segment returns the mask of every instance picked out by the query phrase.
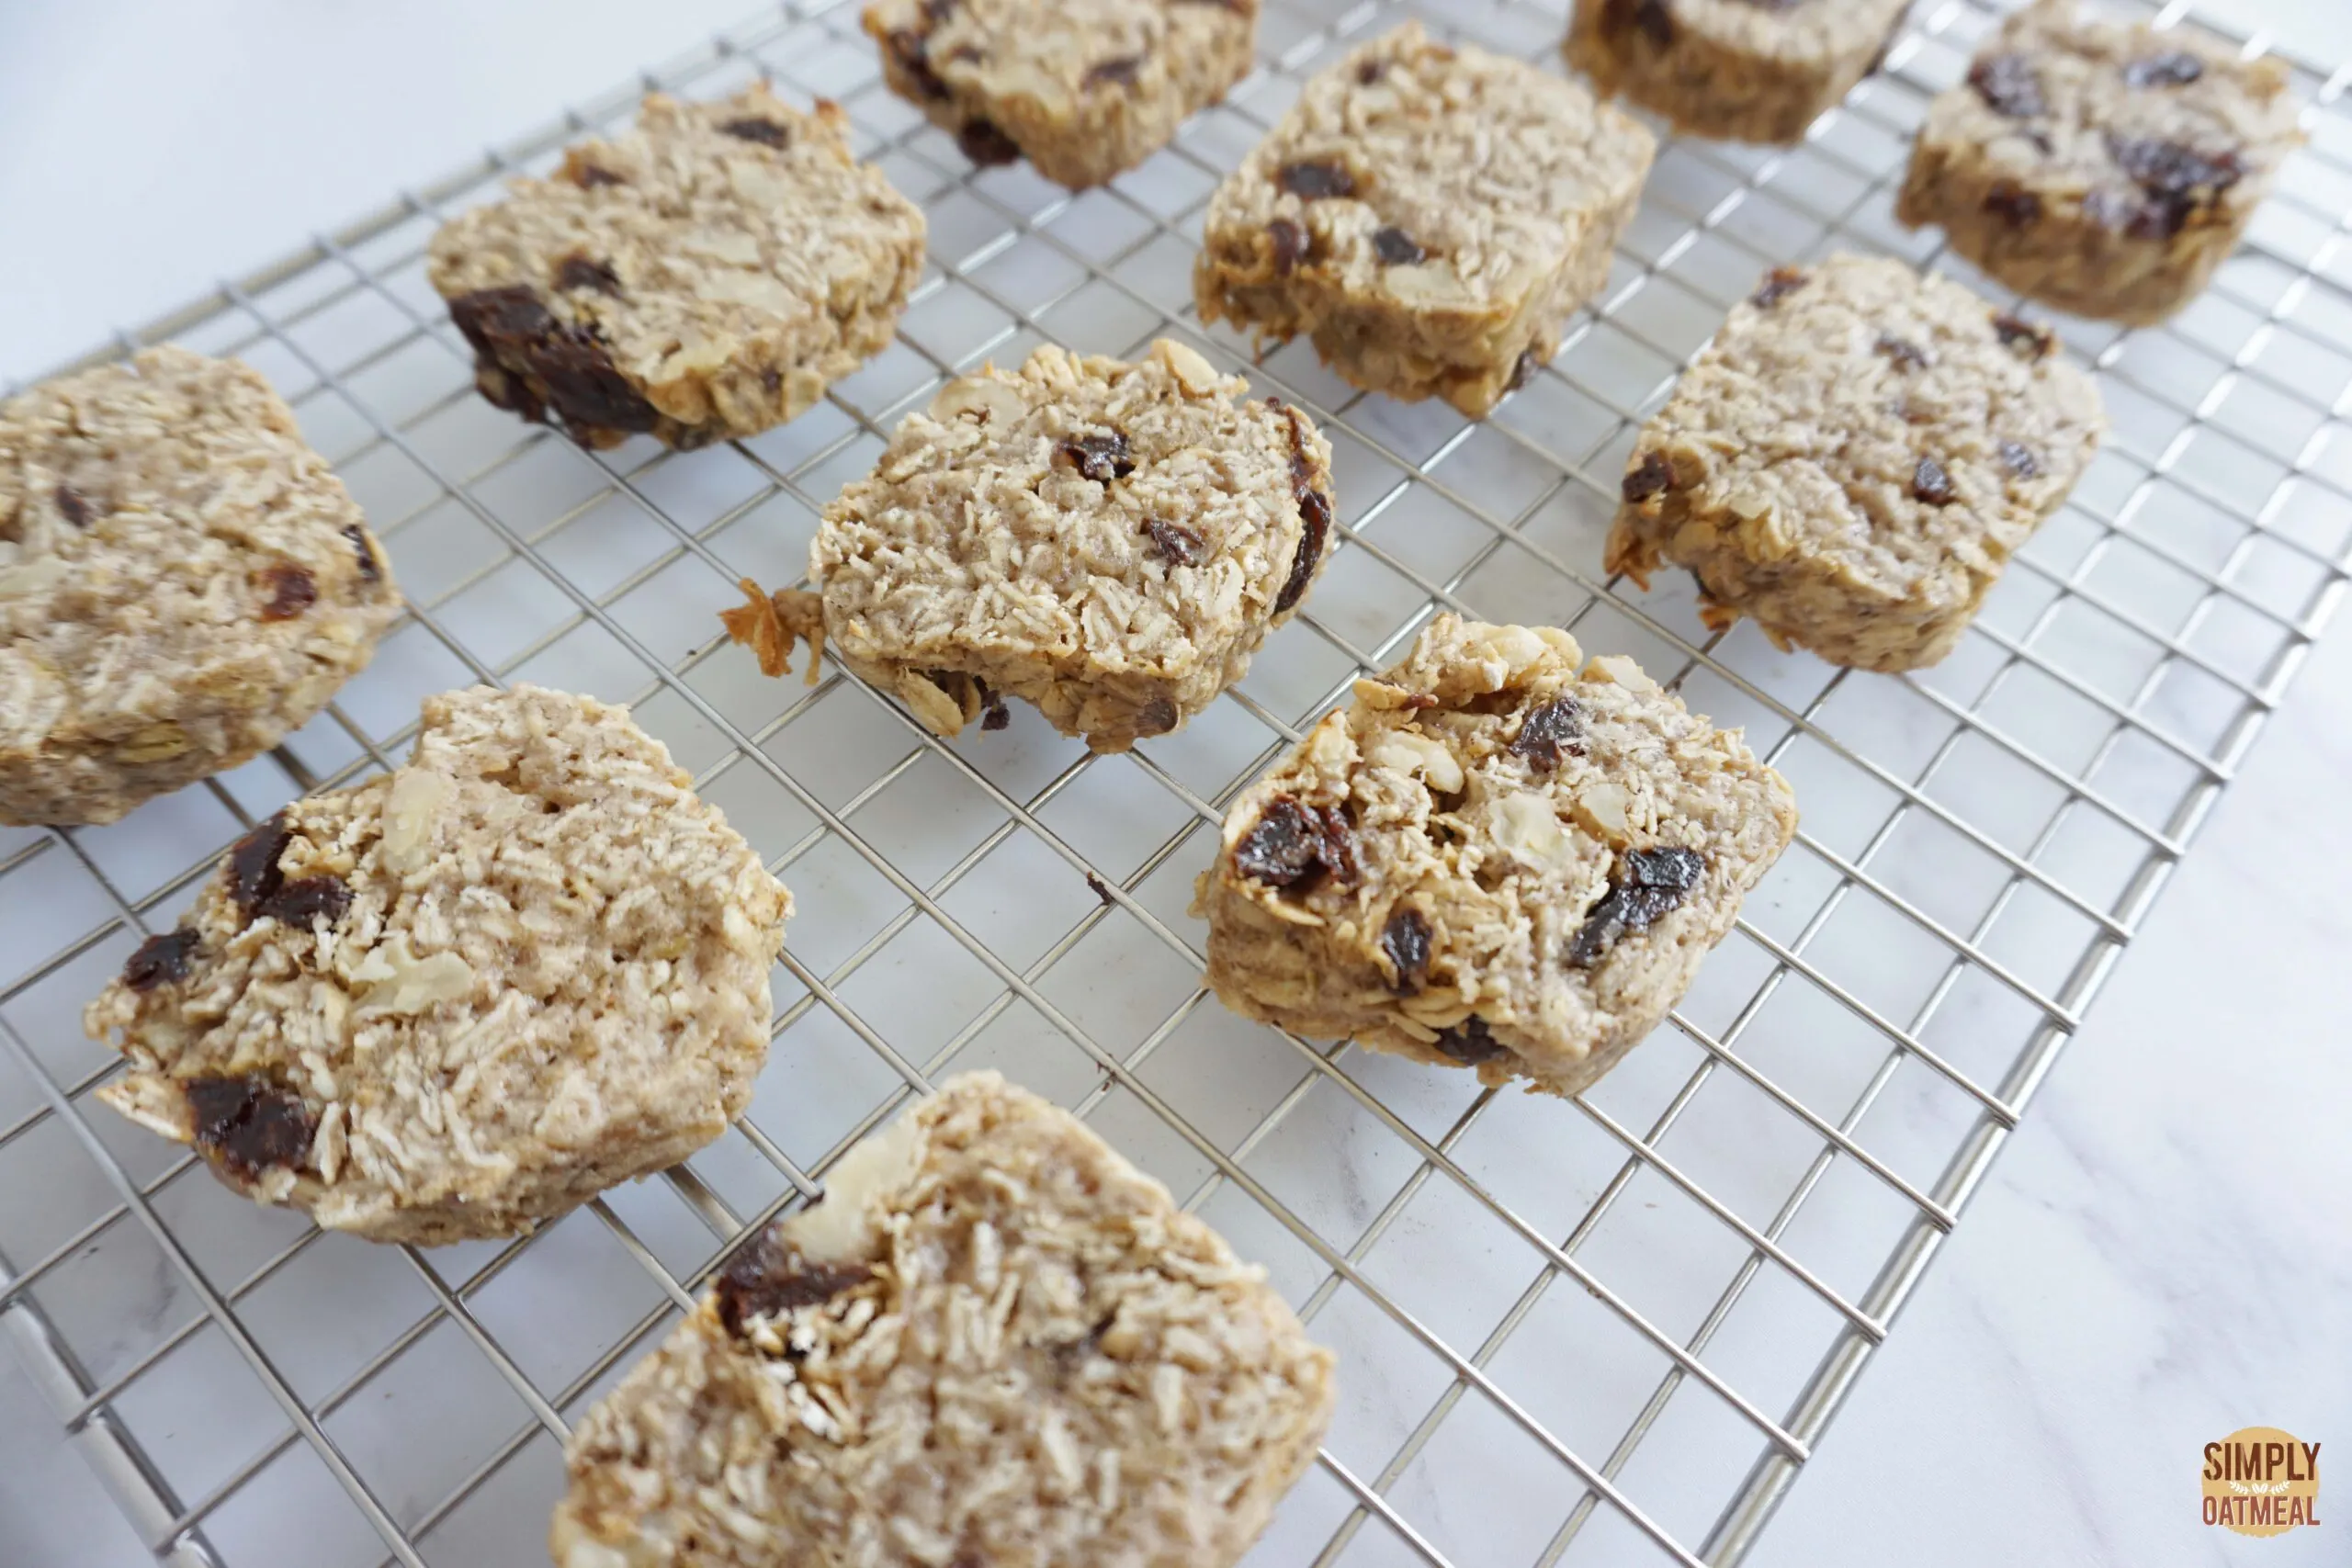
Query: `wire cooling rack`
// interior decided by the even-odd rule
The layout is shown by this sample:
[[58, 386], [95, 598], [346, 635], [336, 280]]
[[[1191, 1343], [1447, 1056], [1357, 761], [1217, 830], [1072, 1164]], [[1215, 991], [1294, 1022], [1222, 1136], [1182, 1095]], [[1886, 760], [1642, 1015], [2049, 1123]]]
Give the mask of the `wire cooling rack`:
[[[537, 1561], [567, 1425], [673, 1323], [737, 1238], [814, 1193], [839, 1151], [944, 1073], [988, 1064], [1072, 1107], [1268, 1269], [1340, 1361], [1341, 1409], [1326, 1450], [1251, 1561], [1270, 1564], [1733, 1562], [1743, 1555], [1815, 1445], [2342, 593], [2352, 539], [2352, 247], [2348, 73], [2298, 72], [2312, 138], [2211, 290], [2160, 331], [2063, 323], [2068, 347], [2096, 367], [2115, 430], [2072, 502], [2012, 565], [1961, 650], [1915, 677], [1859, 676], [1702, 626], [1686, 586], [1644, 594], [1603, 577], [1600, 546], [1634, 426], [1758, 273], [1838, 246], [1888, 251], [1996, 289], [1891, 219], [1891, 194], [1928, 96], [1957, 79], [1992, 13], [1959, 0], [1920, 6], [1878, 73], [1793, 151], [1668, 141], [1605, 290], [1549, 367], [1485, 423], [1352, 393], [1296, 344], [1250, 367], [1239, 339], [1197, 330], [1186, 279], [1207, 194], [1332, 55], [1416, 10], [1441, 31], [1552, 63], [1566, 0], [1267, 0], [1258, 73], [1114, 187], [1072, 197], [1018, 167], [978, 173], [883, 87], [851, 5], [790, 5], [113, 348], [168, 339], [250, 359], [287, 394], [384, 537], [413, 606], [365, 674], [277, 754], [100, 829], [0, 834], [0, 1323], [138, 1533], [173, 1565], [503, 1564]], [[81, 1038], [77, 1011], [145, 931], [170, 926], [228, 840], [296, 793], [359, 779], [403, 753], [421, 696], [455, 684], [528, 679], [629, 701], [796, 890], [770, 1064], [739, 1127], [666, 1178], [615, 1191], [525, 1242], [418, 1251], [370, 1246], [243, 1202], [179, 1152], [89, 1104], [113, 1059]], [[1591, 650], [1630, 652], [1768, 755], [1797, 784], [1804, 828], [1668, 1026], [1579, 1101], [1484, 1091], [1465, 1076], [1285, 1037], [1231, 1017], [1200, 989], [1202, 931], [1184, 908], [1229, 796], [1437, 608], [1569, 626]], [[1243, 685], [1182, 733], [1097, 759], [1019, 709], [1012, 730], [944, 743], [830, 664], [819, 686], [766, 681], [713, 634], [735, 578], [797, 579], [819, 510], [946, 377], [1047, 341], [1128, 355], [1170, 332], [1309, 409], [1334, 440], [1343, 541], [1299, 619], [1270, 642]], [[674, 455], [644, 441], [594, 456], [485, 405], [423, 271], [435, 224], [582, 133], [624, 124], [642, 87], [717, 96], [758, 74], [845, 105], [862, 145], [930, 213], [932, 265], [894, 345], [792, 424], [737, 446]]]

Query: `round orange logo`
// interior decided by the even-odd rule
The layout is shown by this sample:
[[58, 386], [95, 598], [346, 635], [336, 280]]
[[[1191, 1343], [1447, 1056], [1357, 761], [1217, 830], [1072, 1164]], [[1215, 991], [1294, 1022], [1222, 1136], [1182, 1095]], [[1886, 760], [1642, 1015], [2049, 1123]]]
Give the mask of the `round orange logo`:
[[2304, 1443], [2280, 1429], [2251, 1427], [2205, 1445], [2201, 1478], [2204, 1522], [2252, 1537], [2274, 1537], [2298, 1527], [2318, 1525], [2319, 1443]]

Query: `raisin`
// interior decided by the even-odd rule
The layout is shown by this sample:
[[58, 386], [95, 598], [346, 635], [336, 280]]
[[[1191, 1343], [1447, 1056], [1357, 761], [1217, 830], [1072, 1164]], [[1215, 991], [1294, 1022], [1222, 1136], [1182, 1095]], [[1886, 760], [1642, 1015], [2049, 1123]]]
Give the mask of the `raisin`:
[[86, 528], [94, 514], [94, 511], [89, 502], [83, 494], [68, 485], [61, 483], [55, 488], [54, 500], [58, 511], [67, 523], [76, 528]]
[[916, 28], [901, 28], [890, 32], [885, 40], [885, 47], [892, 58], [911, 80], [917, 91], [926, 99], [942, 102], [950, 96], [950, 91], [928, 62], [928, 36]]
[[1585, 750], [1580, 741], [1582, 713], [1574, 700], [1563, 696], [1544, 702], [1530, 709], [1522, 720], [1519, 732], [1507, 748], [1510, 753], [1526, 760], [1537, 773], [1549, 773], [1556, 769], [1564, 755], [1583, 755]]
[[1917, 463], [1911, 486], [1912, 493], [1920, 502], [1941, 507], [1950, 504], [1956, 499], [1956, 491], [1949, 474], [1942, 465], [1932, 457], [1921, 457]]
[[379, 582], [383, 576], [383, 568], [373, 543], [364, 527], [356, 524], [345, 526], [341, 532], [355, 550], [361, 580], [368, 583]]
[[1427, 251], [1401, 229], [1392, 225], [1377, 230], [1373, 237], [1374, 249], [1384, 265], [1401, 265], [1418, 264], [1426, 258]]
[[1299, 224], [1288, 219], [1277, 218], [1269, 224], [1268, 231], [1277, 276], [1289, 276], [1308, 254], [1309, 242], [1306, 233]]
[[1202, 558], [1203, 537], [1194, 530], [1157, 518], [1145, 520], [1140, 531], [1150, 538], [1152, 545], [1164, 560], [1173, 566], [1195, 566]]
[[1992, 325], [2003, 345], [2015, 351], [2022, 349], [2028, 358], [2037, 361], [2046, 356], [2054, 345], [2054, 334], [2048, 329], [2007, 312], [1993, 316]]
[[1977, 61], [1971, 69], [1966, 79], [1984, 102], [1998, 113], [2011, 118], [2033, 118], [2049, 112], [2033, 64], [2023, 54], [2012, 52]]
[[1928, 352], [1917, 344], [1895, 335], [1882, 333], [1876, 341], [1875, 351], [1885, 355], [1896, 366], [1907, 368], [1927, 368], [1932, 363]]
[[1506, 387], [1508, 391], [1516, 391], [1522, 389], [1532, 377], [1542, 362], [1538, 359], [1535, 349], [1532, 346], [1521, 353], [1514, 364], [1513, 370]]
[[775, 1316], [791, 1310], [821, 1304], [870, 1280], [874, 1269], [864, 1263], [831, 1265], [814, 1263], [782, 1245], [772, 1231], [764, 1231], [730, 1258], [715, 1283], [714, 1293], [720, 1321], [730, 1335], [741, 1338], [750, 1319]]
[[2209, 155], [2183, 144], [2154, 138], [2123, 137], [2110, 132], [2106, 140], [2109, 154], [2140, 186], [2152, 197], [2192, 197], [2198, 191], [2222, 192], [2237, 183], [2244, 175], [2244, 164], [2233, 151]]
[[264, 570], [261, 575], [261, 586], [266, 596], [259, 614], [264, 621], [277, 622], [297, 618], [317, 601], [317, 587], [313, 576], [307, 569], [290, 562], [277, 562]]
[[283, 810], [257, 825], [233, 846], [227, 860], [231, 898], [243, 915], [251, 919], [262, 902], [275, 894], [284, 882], [278, 863], [293, 836]]
[[2163, 240], [2181, 232], [2196, 213], [2241, 179], [2245, 171], [2241, 158], [2233, 152], [2208, 154], [2177, 142], [2153, 138], [2121, 137], [2109, 132], [2107, 141], [2108, 152], [2142, 189], [2144, 198], [2135, 208], [2100, 191], [2094, 217], [2111, 228], [2120, 224], [2132, 238]]
[[1084, 78], [1086, 85], [1134, 85], [1138, 80], [1145, 58], [1141, 55], [1129, 55], [1106, 59], [1090, 68]]
[[1296, 604], [1305, 592], [1320, 560], [1333, 520], [1331, 499], [1315, 486], [1312, 465], [1306, 441], [1304, 421], [1295, 409], [1284, 409], [1291, 426], [1292, 456], [1290, 468], [1295, 502], [1299, 510], [1303, 526], [1301, 539], [1287, 579], [1273, 605], [1277, 614], [1286, 612]]
[[340, 878], [331, 875], [314, 875], [286, 880], [259, 902], [255, 912], [292, 927], [309, 930], [314, 918], [323, 916], [331, 927], [340, 921], [351, 904], [351, 890]]
[[985, 118], [974, 118], [965, 123], [957, 136], [958, 146], [969, 161], [982, 167], [1000, 166], [1018, 162], [1023, 155], [1017, 144], [992, 122]]
[[660, 422], [658, 412], [621, 374], [604, 345], [588, 329], [559, 320], [529, 287], [511, 286], [471, 292], [450, 301], [451, 316], [475, 351], [482, 368], [508, 373], [526, 382], [527, 400], [514, 411], [535, 420], [542, 415], [534, 406], [540, 397], [574, 430], [652, 431]]
[[2018, 442], [2004, 439], [1998, 444], [1997, 450], [2002, 460], [2017, 477], [2028, 479], [2035, 477], [2040, 473], [2039, 463], [2031, 450]]
[[1087, 479], [1106, 484], [1132, 474], [1135, 468], [1127, 438], [1122, 434], [1114, 432], [1083, 436], [1062, 443], [1057, 453], [1057, 459], [1068, 463]]
[[1433, 1043], [1436, 1049], [1453, 1060], [1464, 1066], [1476, 1066], [1506, 1054], [1506, 1047], [1494, 1038], [1485, 1021], [1473, 1014], [1458, 1025], [1442, 1029]]
[[1328, 871], [1345, 884], [1354, 881], [1355, 868], [1352, 843], [1346, 819], [1337, 808], [1319, 807], [1287, 795], [1277, 795], [1233, 851], [1236, 868], [1241, 874], [1272, 886], [1288, 888], [1308, 882]]
[[1085, 874], [1085, 882], [1104, 908], [1114, 908], [1117, 900], [1111, 888], [1097, 875], [1091, 872]]
[[195, 1145], [236, 1179], [251, 1181], [271, 1169], [298, 1167], [309, 1151], [317, 1122], [301, 1097], [263, 1076], [189, 1079], [184, 1086], [193, 1115]]
[[608, 263], [594, 260], [581, 253], [572, 253], [560, 262], [555, 278], [555, 288], [565, 292], [592, 289], [617, 299], [622, 291], [617, 275]]
[[1750, 296], [1750, 303], [1759, 308], [1770, 309], [1788, 295], [1802, 288], [1808, 279], [1807, 274], [1796, 267], [1781, 267], [1772, 271], [1759, 288]]
[[1136, 727], [1137, 734], [1148, 737], [1168, 734], [1177, 728], [1181, 716], [1172, 698], [1164, 694], [1153, 698], [1137, 716]]
[[1364, 61], [1357, 66], [1356, 80], [1360, 85], [1375, 85], [1385, 76], [1388, 67], [1386, 62], [1375, 58]]
[[133, 991], [145, 991], [165, 983], [176, 984], [187, 977], [200, 939], [196, 931], [183, 929], [148, 937], [126, 962], [121, 981]]
[[601, 166], [582, 162], [571, 171], [571, 181], [583, 189], [623, 185], [627, 183], [620, 175]]
[[2030, 226], [2040, 219], [2043, 208], [2040, 197], [2011, 181], [1997, 181], [1990, 189], [1983, 201], [1984, 209], [2001, 218], [2012, 228], [2022, 229]]
[[1651, 451], [1641, 454], [1638, 459], [1628, 470], [1621, 483], [1621, 495], [1625, 502], [1638, 503], [1670, 489], [1673, 482], [1673, 474], [1670, 463], [1661, 452]]
[[1620, 36], [1639, 30], [1660, 51], [1670, 47], [1674, 40], [1676, 30], [1671, 14], [1665, 0], [1605, 0], [1601, 15], [1601, 24], [1604, 30]]
[[2183, 51], [2171, 51], [2132, 62], [2125, 67], [2124, 76], [2128, 85], [2136, 88], [2185, 85], [2198, 81], [2203, 73], [2203, 64], [2197, 57]]
[[1595, 904], [1570, 944], [1565, 962], [1575, 967], [1592, 967], [1625, 933], [1641, 931], [1685, 901], [1702, 878], [1705, 862], [1698, 852], [1679, 847], [1630, 852], [1623, 858], [1609, 892]]
[[763, 118], [744, 117], [719, 123], [718, 130], [725, 135], [776, 149], [789, 147], [791, 134], [786, 127]]
[[1001, 731], [1009, 727], [1012, 716], [1009, 707], [1001, 694], [991, 694], [984, 704], [980, 728], [987, 732]]
[[1284, 191], [1308, 200], [1351, 197], [1357, 190], [1354, 178], [1345, 164], [1307, 161], [1293, 163], [1283, 166], [1277, 174], [1277, 182]]
[[1395, 989], [1407, 995], [1419, 990], [1430, 956], [1431, 932], [1427, 919], [1418, 909], [1401, 903], [1392, 910], [1382, 931], [1381, 946], [1396, 971]]
[[2196, 202], [2184, 196], [2167, 195], [2148, 197], [2137, 203], [2116, 203], [2112, 209], [2103, 203], [2098, 218], [2109, 228], [2120, 227], [2132, 238], [2166, 240], [2185, 230], [2196, 209]]

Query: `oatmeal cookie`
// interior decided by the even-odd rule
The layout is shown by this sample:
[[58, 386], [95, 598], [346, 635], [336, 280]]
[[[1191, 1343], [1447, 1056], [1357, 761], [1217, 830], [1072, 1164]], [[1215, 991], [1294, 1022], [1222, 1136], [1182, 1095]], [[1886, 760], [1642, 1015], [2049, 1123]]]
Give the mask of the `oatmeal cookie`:
[[2244, 60], [2233, 47], [2199, 29], [2077, 19], [2073, 0], [2043, 0], [2012, 16], [1978, 52], [1964, 82], [1936, 97], [1918, 133], [1896, 214], [1907, 225], [1940, 224], [1954, 249], [2007, 287], [2074, 313], [2141, 324], [2160, 321], [2194, 299], [2239, 241], [2289, 153], [2301, 141], [2286, 68], [2275, 59]]
[[1219, 187], [1210, 204], [1193, 279], [1196, 305], [1204, 321], [1227, 321], [1268, 339], [1308, 334], [1326, 365], [1354, 385], [1412, 401], [1436, 395], [1477, 418], [1555, 353], [1566, 317], [1607, 280], [1614, 242], [1635, 207], [1656, 150], [1650, 132], [1580, 87], [1516, 60], [1432, 41], [1411, 22], [1352, 52], [1312, 79], [1282, 123]]
[[925, 220], [875, 166], [857, 164], [848, 149], [846, 116], [830, 101], [803, 115], [756, 85], [723, 101], [700, 105], [650, 94], [629, 135], [572, 146], [552, 177], [516, 179], [505, 201], [468, 211], [442, 227], [431, 243], [429, 277], [477, 355], [477, 385], [489, 401], [535, 421], [555, 421], [582, 444], [605, 448], [641, 433], [680, 448], [754, 434], [797, 415], [888, 343], [924, 261]]
[[1330, 446], [1297, 409], [1243, 400], [1245, 380], [1219, 375], [1190, 347], [1162, 339], [1139, 364], [1040, 347], [1016, 373], [988, 368], [953, 382], [899, 428], [872, 477], [851, 484], [825, 512], [810, 560], [833, 653], [853, 671], [899, 698], [932, 730], [950, 737], [978, 715], [998, 728], [1006, 694], [1034, 702], [1055, 728], [1106, 752], [1176, 729], [1241, 676], [1267, 633], [1288, 620], [1321, 567], [1332, 517]]
[[1578, 0], [1566, 52], [1571, 63], [1589, 74], [1602, 96], [1622, 96], [1666, 118], [1686, 135], [1760, 143], [1794, 144], [1820, 114], [1839, 103], [1883, 53], [1909, 0]]
[[368, 660], [401, 604], [384, 555], [341, 482], [302, 439], [291, 412], [251, 367], [167, 347], [46, 382], [0, 404], [0, 825], [111, 823], [145, 800], [249, 761], [315, 715]]
[[1701, 586], [1709, 624], [1718, 629], [1746, 614], [1780, 646], [1803, 645], [1833, 663], [1887, 672], [1935, 664], [1956, 645], [2011, 555], [2061, 505], [2090, 461], [2105, 422], [2092, 380], [2062, 356], [2051, 331], [1990, 307], [1962, 286], [1889, 259], [1836, 255], [1811, 268], [1780, 268], [1730, 318], [1641, 434], [1628, 465], [1605, 563], [1644, 583], [1662, 561], [1690, 569]]
[[1586, 659], [1566, 631], [1465, 622], [1441, 615], [1396, 668], [1356, 685], [1353, 704], [1329, 714], [1227, 813], [1216, 862], [1199, 878], [1194, 912], [1209, 920], [1208, 982], [1236, 1012], [1317, 1039], [1339, 1038], [1428, 1063], [1473, 1067], [1482, 1080], [1572, 1095], [1600, 1078], [1663, 1019], [1793, 833], [1797, 815], [1788, 784], [1754, 757], [1736, 731], [1719, 730], [1654, 683], [1629, 658]]
[[295, 801], [237, 844], [176, 930], [149, 938], [85, 1017], [94, 1038], [119, 1038], [130, 1069], [99, 1097], [131, 1121], [198, 1151], [223, 1181], [260, 1201], [303, 1209], [321, 1225], [383, 1240], [434, 1244], [525, 1232], [619, 1181], [662, 1170], [717, 1137], [748, 1101], [769, 1040], [769, 976], [791, 899], [756, 855], [621, 707], [525, 685], [509, 694], [477, 688], [428, 700], [411, 761], [356, 788]]
[[877, 40], [888, 85], [942, 129], [955, 134], [967, 157], [984, 166], [1026, 158], [1045, 177], [1075, 190], [1102, 184], [1161, 150], [1190, 114], [1216, 101], [1251, 68], [1260, 0], [1061, 0], [1043, 7], [1028, 0], [876, 0], [863, 12], [864, 28]]
[[988, 1071], [959, 1076], [842, 1156], [819, 1203], [778, 1224], [737, 1252], [696, 1311], [580, 1423], [567, 1449], [571, 1485], [554, 1517], [550, 1545], [558, 1568], [762, 1568], [791, 1562], [915, 1568], [985, 1563], [1046, 1568], [1229, 1568], [1310, 1461], [1332, 1411], [1331, 1361], [1256, 1269], [1072, 1116]]

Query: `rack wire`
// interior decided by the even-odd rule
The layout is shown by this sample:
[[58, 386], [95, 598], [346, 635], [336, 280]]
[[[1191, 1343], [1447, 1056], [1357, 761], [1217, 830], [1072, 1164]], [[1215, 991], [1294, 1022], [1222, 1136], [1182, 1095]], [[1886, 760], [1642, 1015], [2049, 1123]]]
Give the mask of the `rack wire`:
[[[1140, 171], [1076, 197], [1016, 168], [978, 172], [883, 86], [851, 5], [797, 0], [92, 357], [166, 340], [247, 358], [273, 378], [371, 515], [413, 604], [368, 672], [276, 754], [99, 829], [0, 831], [0, 1324], [145, 1544], [176, 1568], [534, 1561], [570, 1422], [672, 1324], [741, 1236], [817, 1193], [831, 1160], [944, 1073], [988, 1064], [1070, 1106], [1256, 1258], [1340, 1359], [1341, 1411], [1325, 1450], [1250, 1561], [1268, 1564], [1736, 1562], [1804, 1464], [2340, 598], [2352, 560], [2352, 120], [2344, 70], [2296, 65], [2311, 140], [2207, 296], [2155, 331], [2061, 321], [2067, 349], [2096, 368], [2115, 430], [2072, 502], [2014, 562], [1962, 649], [1916, 676], [1859, 676], [1702, 626], [1688, 589], [1638, 592], [1601, 572], [1600, 547], [1634, 429], [1759, 272], [1836, 247], [1889, 251], [2002, 295], [1890, 211], [1912, 129], [1996, 17], [1978, 0], [1917, 6], [1883, 68], [1793, 150], [1668, 141], [1608, 285], [1548, 367], [1485, 423], [1352, 392], [1295, 344], [1263, 357], [1192, 317], [1187, 277], [1208, 192], [1330, 57], [1401, 19], [1553, 63], [1566, 0], [1266, 0], [1259, 71]], [[796, 891], [768, 1066], [751, 1111], [720, 1145], [518, 1242], [424, 1250], [372, 1247], [242, 1202], [187, 1157], [88, 1108], [114, 1059], [80, 1037], [77, 1010], [147, 931], [169, 927], [228, 841], [288, 798], [394, 765], [431, 691], [528, 679], [629, 701]], [[1244, 1024], [1206, 998], [1188, 892], [1227, 801], [1363, 672], [1393, 661], [1435, 609], [1568, 626], [1592, 649], [1633, 653], [1792, 777], [1805, 824], [1668, 1026], [1579, 1100], [1499, 1094], [1449, 1074]], [[1047, 341], [1129, 355], [1170, 333], [1309, 411], [1337, 448], [1340, 545], [1305, 610], [1209, 715], [1124, 757], [1091, 757], [1035, 719], [944, 744], [831, 664], [814, 688], [763, 681], [714, 633], [735, 579], [795, 580], [819, 510], [944, 378]], [[484, 405], [422, 269], [432, 228], [583, 133], [617, 129], [646, 88], [712, 96], [758, 76], [846, 107], [861, 148], [931, 215], [931, 264], [894, 345], [793, 424], [727, 448], [588, 453]]]

